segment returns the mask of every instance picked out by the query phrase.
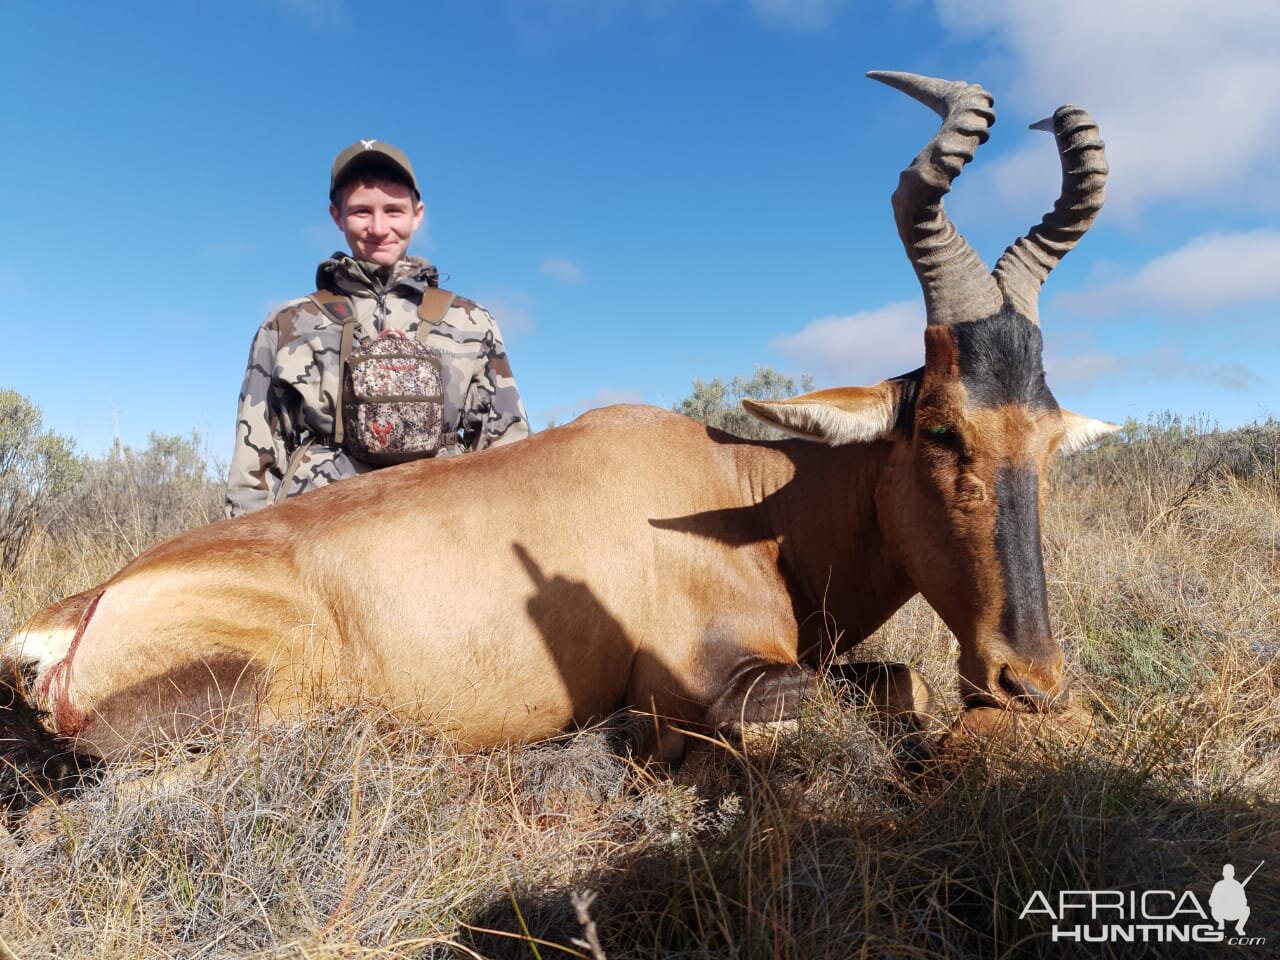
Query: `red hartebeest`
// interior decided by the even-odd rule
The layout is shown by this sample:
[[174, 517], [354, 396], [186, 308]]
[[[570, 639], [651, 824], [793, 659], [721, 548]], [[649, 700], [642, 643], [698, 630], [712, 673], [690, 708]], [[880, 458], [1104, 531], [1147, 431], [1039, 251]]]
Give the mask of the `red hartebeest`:
[[939, 112], [941, 129], [903, 174], [892, 201], [899, 232], [923, 287], [927, 309], [924, 367], [872, 387], [824, 390], [777, 403], [747, 403], [753, 414], [803, 439], [746, 442], [660, 409], [615, 406], [519, 443], [463, 458], [413, 463], [345, 481], [246, 517], [212, 524], [155, 546], [102, 585], [38, 613], [11, 638], [0, 668], [0, 735], [9, 773], [0, 785], [10, 806], [26, 803], [29, 783], [58, 789], [75, 780], [75, 758], [116, 756], [132, 745], [230, 709], [268, 717], [299, 708], [302, 692], [339, 686], [384, 698], [472, 747], [541, 737], [630, 705], [659, 716], [658, 753], [679, 756], [678, 724], [711, 729], [741, 721], [786, 717], [824, 662], [868, 636], [914, 593], [921, 592], [958, 638], [961, 690], [972, 704], [1047, 711], [1063, 700], [1063, 657], [1050, 632], [1039, 537], [1043, 476], [1051, 455], [1097, 438], [1108, 426], [1061, 410], [1044, 382], [1036, 301], [1043, 278], [1089, 226], [1101, 205], [1106, 168], [1097, 128], [1083, 110], [1063, 106], [1049, 122], [1063, 162], [1063, 190], [1055, 208], [988, 271], [945, 215], [941, 200], [994, 121], [991, 96], [977, 86], [892, 73], [874, 74]]

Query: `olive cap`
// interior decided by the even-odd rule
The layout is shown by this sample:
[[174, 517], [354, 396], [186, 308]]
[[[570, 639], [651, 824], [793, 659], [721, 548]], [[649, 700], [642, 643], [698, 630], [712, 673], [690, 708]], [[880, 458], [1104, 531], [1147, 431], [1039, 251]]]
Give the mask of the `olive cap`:
[[335, 200], [338, 183], [353, 167], [364, 166], [390, 168], [400, 173], [407, 179], [415, 194], [420, 199], [421, 194], [412, 165], [403, 151], [390, 144], [372, 139], [362, 139], [345, 148], [335, 158], [332, 169], [329, 195], [331, 202]]

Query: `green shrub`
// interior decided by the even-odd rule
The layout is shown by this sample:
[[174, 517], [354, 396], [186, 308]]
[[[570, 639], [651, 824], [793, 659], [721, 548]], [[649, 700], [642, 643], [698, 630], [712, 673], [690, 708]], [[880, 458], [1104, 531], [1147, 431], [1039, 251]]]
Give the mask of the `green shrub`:
[[146, 448], [136, 449], [117, 441], [106, 455], [85, 462], [83, 479], [64, 501], [65, 528], [100, 547], [109, 542], [131, 557], [162, 539], [220, 518], [223, 485], [205, 452], [198, 432], [187, 437], [150, 434]]
[[766, 425], [754, 418], [742, 408], [741, 401], [745, 398], [760, 400], [779, 400], [812, 390], [815, 386], [811, 377], [802, 376], [798, 390], [795, 380], [761, 364], [750, 379], [737, 375], [727, 384], [718, 377], [708, 381], [694, 379], [693, 392], [673, 407], [675, 411], [738, 436], [750, 439], [777, 439], [785, 436], [782, 432]]
[[21, 551], [35, 530], [46, 507], [74, 484], [82, 473], [82, 466], [74, 454], [74, 442], [49, 430], [42, 431], [42, 411], [23, 396], [12, 389], [0, 389], [0, 583], [16, 565]]

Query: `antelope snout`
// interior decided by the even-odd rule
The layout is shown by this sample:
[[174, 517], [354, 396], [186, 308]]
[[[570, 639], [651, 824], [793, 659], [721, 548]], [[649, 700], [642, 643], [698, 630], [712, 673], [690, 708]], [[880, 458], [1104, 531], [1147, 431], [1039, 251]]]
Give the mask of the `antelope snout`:
[[967, 670], [962, 666], [963, 685], [969, 689], [965, 699], [967, 707], [1010, 708], [1028, 712], [1055, 712], [1066, 708], [1069, 702], [1068, 683], [1065, 668], [1065, 659], [1060, 648], [1050, 640], [1032, 651], [1014, 649], [1012, 644], [1001, 643], [988, 646], [985, 656], [970, 662]]
[[1065, 708], [1069, 700], [1068, 685], [1060, 661], [1046, 668], [1029, 667], [1019, 670], [1007, 663], [1002, 667], [998, 676], [999, 699], [1006, 700], [1009, 705], [1037, 712], [1051, 712]]

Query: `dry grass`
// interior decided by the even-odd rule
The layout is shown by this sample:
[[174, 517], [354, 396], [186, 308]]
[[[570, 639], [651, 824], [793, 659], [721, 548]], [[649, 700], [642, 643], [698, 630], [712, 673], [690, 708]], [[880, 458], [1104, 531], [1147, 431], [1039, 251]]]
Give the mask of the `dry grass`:
[[[934, 769], [904, 767], [861, 715], [829, 700], [814, 702], [770, 759], [742, 763], [728, 747], [709, 747], [671, 778], [638, 769], [617, 753], [603, 728], [535, 746], [464, 755], [369, 705], [326, 710], [307, 723], [229, 732], [139, 767], [114, 769], [102, 787], [31, 819], [13, 843], [0, 840], [0, 949], [21, 957], [581, 957], [636, 958], [1061, 957], [1073, 951], [1048, 939], [1048, 923], [1018, 917], [1031, 891], [1191, 889], [1203, 903], [1226, 861], [1244, 873], [1268, 860], [1249, 887], [1250, 933], [1280, 944], [1280, 480], [1276, 472], [1277, 425], [1225, 437], [1167, 422], [1132, 429], [1133, 441], [1087, 453], [1061, 468], [1044, 535], [1055, 628], [1076, 665], [1081, 698], [1100, 721], [1094, 742], [998, 745]], [[4, 587], [0, 619], [8, 622], [115, 569], [120, 545], [101, 553], [45, 538]], [[917, 599], [871, 640], [871, 651], [913, 663], [944, 685], [953, 677], [953, 643], [930, 610]], [[1267, 947], [1150, 945], [1087, 956], [1266, 956]], [[585, 915], [574, 892], [596, 894]], [[583, 917], [594, 923], [598, 950], [587, 939]]]

